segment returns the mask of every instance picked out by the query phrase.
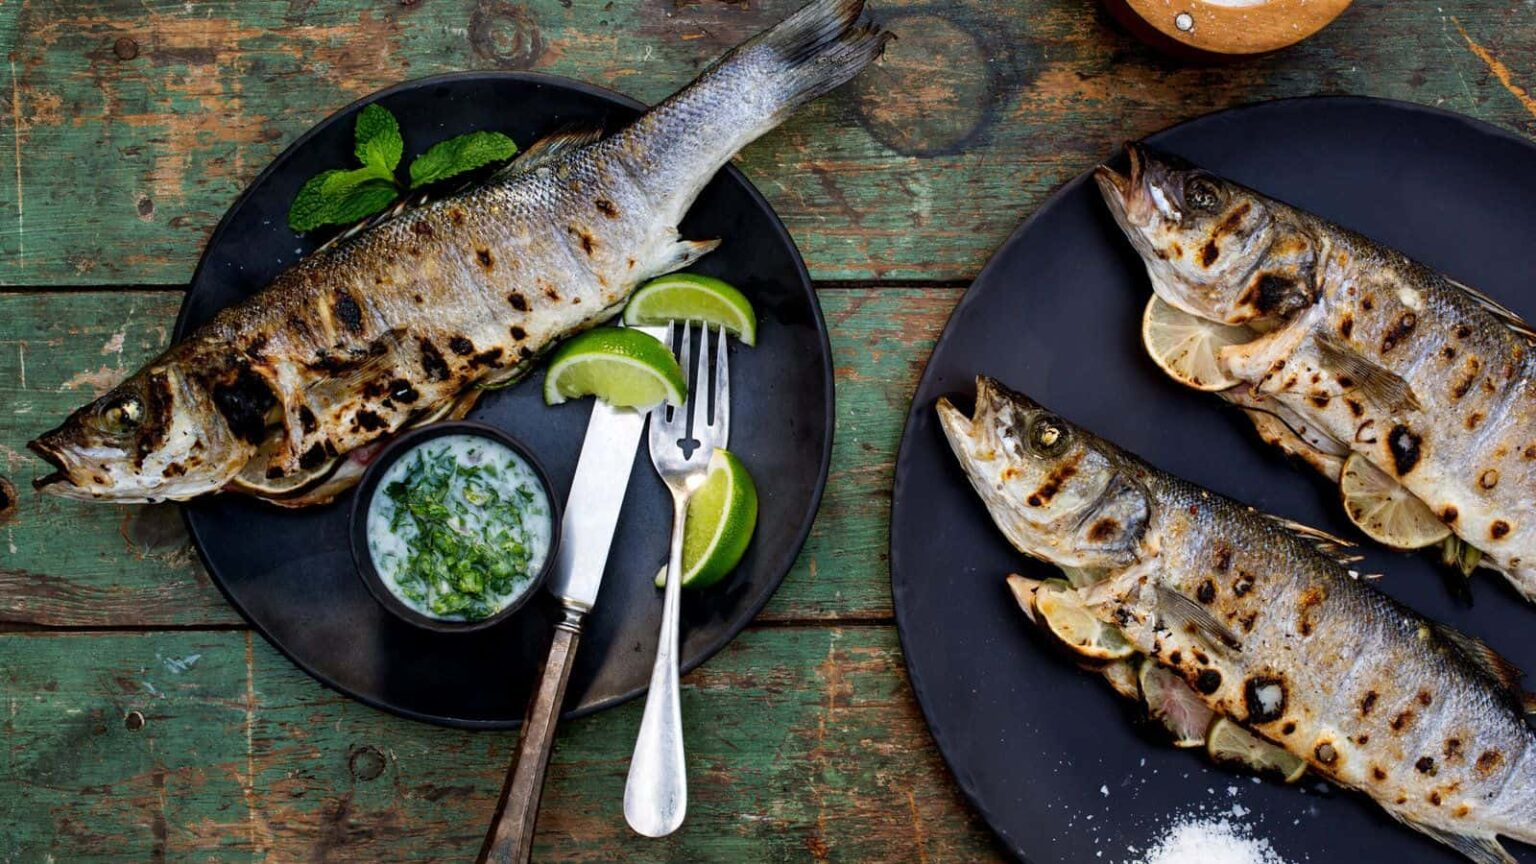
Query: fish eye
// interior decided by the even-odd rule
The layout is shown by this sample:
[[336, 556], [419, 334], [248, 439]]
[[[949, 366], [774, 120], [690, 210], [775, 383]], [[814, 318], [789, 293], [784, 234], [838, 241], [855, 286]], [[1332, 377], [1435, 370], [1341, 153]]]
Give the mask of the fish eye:
[[1209, 212], [1217, 209], [1221, 202], [1221, 195], [1219, 187], [1211, 180], [1202, 176], [1196, 176], [1187, 182], [1184, 192], [1185, 202], [1195, 209]]
[[1070, 436], [1067, 428], [1057, 417], [1047, 415], [1036, 418], [1031, 424], [1029, 430], [1029, 439], [1032, 449], [1041, 456], [1053, 456], [1064, 450], [1068, 444]]
[[139, 398], [130, 395], [114, 400], [103, 407], [99, 415], [104, 431], [115, 433], [127, 432], [136, 428], [143, 420], [143, 403]]

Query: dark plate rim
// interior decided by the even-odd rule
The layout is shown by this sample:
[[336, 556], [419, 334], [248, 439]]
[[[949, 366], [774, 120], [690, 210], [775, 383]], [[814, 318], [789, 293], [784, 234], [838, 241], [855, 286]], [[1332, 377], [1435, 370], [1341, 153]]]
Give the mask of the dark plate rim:
[[[686, 674], [713, 657], [752, 623], [776, 594], [806, 544], [818, 516], [828, 479], [836, 425], [836, 396], [830, 336], [813, 281], [795, 241], [761, 191], [734, 164], [727, 164], [714, 178], [728, 178], [740, 185], [750, 201], [765, 214], [776, 235], [790, 253], [794, 269], [811, 301], [812, 324], [820, 337], [826, 424], [821, 446], [822, 455], [806, 518], [787, 560], [772, 569], [771, 586], [716, 638], [704, 644], [696, 656], [683, 658], [679, 673]], [[608, 100], [637, 111], [646, 111], [646, 104], [607, 88], [558, 75], [508, 70], [473, 70], [438, 74], [403, 81], [354, 100], [313, 125], [276, 156], [241, 192], [212, 231], [190, 281], [172, 331], [179, 334], [185, 330], [191, 294], [209, 264], [208, 252], [221, 238], [234, 216], [289, 156], [309, 143], [323, 129], [371, 103], [400, 92], [425, 87], [469, 81], [490, 80], [550, 86]], [[213, 583], [242, 619], [283, 657], [324, 686], [348, 698], [390, 714], [435, 725], [470, 730], [506, 730], [520, 727], [523, 720], [481, 720], [433, 715], [392, 706], [343, 688], [272, 638], [227, 589], [206, 552], [188, 506], [179, 504], [183, 521], [199, 558]], [[628, 691], [562, 712], [561, 719], [574, 719], [614, 707], [647, 692], [648, 683]]]
[[[925, 696], [925, 683], [911, 660], [911, 629], [914, 625], [903, 607], [904, 586], [897, 574], [902, 568], [902, 554], [893, 532], [888, 546], [894, 617], [906, 671], [928, 731], [964, 797], [1013, 856], [1026, 864], [1035, 864], [1015, 838], [1001, 826], [969, 777], [953, 758], [947, 735]], [[971, 289], [988, 278], [1021, 239], [1032, 230], [1036, 222], [1092, 178], [1092, 167], [1060, 186], [1035, 208], [995, 251], [953, 309], [925, 364], [909, 407], [895, 464], [892, 492], [892, 518], [903, 496], [912, 448], [926, 445], [915, 442], [914, 426], [920, 412], [927, 411], [929, 406], [918, 403], [917, 394], [929, 385], [932, 355], [949, 335], [954, 321], [966, 310], [974, 295]], [[1158, 130], [1141, 139], [1155, 145], [1165, 137], [1187, 127], [1214, 122], [1257, 111], [1288, 110], [1323, 103], [1346, 106], [1354, 104], [1429, 115], [1443, 121], [1459, 122], [1470, 132], [1522, 145], [1536, 155], [1536, 142], [1502, 127], [1453, 111], [1398, 99], [1348, 95], [1314, 95], [1251, 102], [1204, 114]]]

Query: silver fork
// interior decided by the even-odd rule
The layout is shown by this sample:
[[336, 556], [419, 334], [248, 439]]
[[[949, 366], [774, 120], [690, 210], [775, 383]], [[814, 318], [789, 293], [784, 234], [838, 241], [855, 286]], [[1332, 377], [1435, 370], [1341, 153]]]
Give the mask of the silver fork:
[[[652, 408], [649, 418], [649, 449], [655, 469], [672, 494], [674, 514], [661, 629], [645, 708], [626, 782], [624, 805], [625, 819], [634, 831], [649, 837], [667, 836], [678, 828], [686, 816], [687, 790], [679, 686], [679, 615], [685, 518], [688, 499], [704, 478], [713, 449], [727, 446], [729, 423], [729, 383], [726, 334], [722, 328], [718, 338], [713, 383], [710, 387], [710, 336], [707, 324], [703, 329], [694, 385], [686, 406]], [[686, 375], [691, 363], [691, 324], [682, 324], [681, 365]], [[675, 322], [667, 327], [667, 344], [671, 347], [677, 326]], [[687, 416], [692, 413], [691, 442]], [[714, 412], [706, 411], [712, 401]]]

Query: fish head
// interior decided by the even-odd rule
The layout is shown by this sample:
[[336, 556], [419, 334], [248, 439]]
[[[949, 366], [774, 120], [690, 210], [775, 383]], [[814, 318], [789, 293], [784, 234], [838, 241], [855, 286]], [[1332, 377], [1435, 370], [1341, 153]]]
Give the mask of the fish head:
[[978, 376], [975, 408], [969, 417], [946, 397], [937, 402], [940, 423], [959, 462], [1000, 529], [1020, 551], [1055, 564], [1078, 567], [1119, 567], [1134, 561], [1151, 512], [1146, 491], [1128, 478], [1126, 459], [1119, 449], [1072, 424], [1025, 396], [986, 376]]
[[184, 499], [221, 488], [241, 467], [254, 451], [254, 446], [237, 438], [216, 410], [205, 384], [181, 373], [177, 366], [152, 364], [69, 416], [62, 424], [29, 442], [28, 447], [57, 470], [33, 481], [36, 489], [66, 498], [134, 503]]
[[1139, 143], [1128, 143], [1129, 173], [1123, 175], [1104, 165], [1096, 169], [1094, 178], [1113, 216], [1146, 265], [1154, 289], [1168, 303], [1192, 315], [1233, 326], [1261, 319], [1284, 317], [1310, 305], [1317, 298], [1312, 279], [1315, 245], [1290, 216], [1291, 210], [1255, 192], [1170, 155], [1160, 154]]

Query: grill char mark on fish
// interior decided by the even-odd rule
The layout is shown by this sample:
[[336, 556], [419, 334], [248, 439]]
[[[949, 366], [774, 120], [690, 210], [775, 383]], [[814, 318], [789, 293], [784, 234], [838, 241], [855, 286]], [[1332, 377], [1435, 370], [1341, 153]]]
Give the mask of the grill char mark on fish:
[[[1103, 576], [1078, 592], [1087, 608], [1104, 623], [1117, 627], [1136, 649], [1183, 679], [1209, 708], [1301, 758], [1319, 775], [1370, 796], [1394, 817], [1484, 864], [1510, 862], [1497, 837], [1536, 843], [1536, 737], [1523, 717], [1512, 671], [1487, 646], [1421, 616], [1351, 575], [1315, 530], [1278, 520], [1165, 473], [984, 376], [970, 417], [943, 399], [937, 405], [941, 426], [961, 466], [998, 528], [1022, 554]], [[1097, 545], [1078, 531], [1109, 510], [1138, 513], [1139, 530], [1113, 546]], [[1077, 466], [1046, 508], [1026, 501], [1044, 479], [1067, 463]], [[1216, 623], [1239, 620], [1254, 616], [1235, 646]], [[1055, 432], [1047, 448], [1036, 432], [1044, 422]]]

